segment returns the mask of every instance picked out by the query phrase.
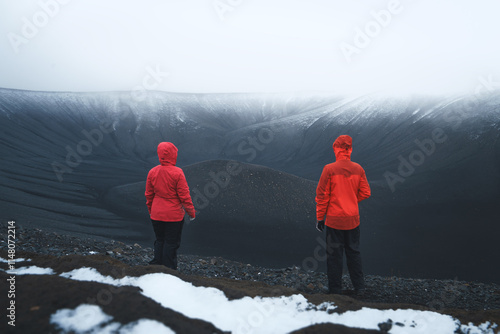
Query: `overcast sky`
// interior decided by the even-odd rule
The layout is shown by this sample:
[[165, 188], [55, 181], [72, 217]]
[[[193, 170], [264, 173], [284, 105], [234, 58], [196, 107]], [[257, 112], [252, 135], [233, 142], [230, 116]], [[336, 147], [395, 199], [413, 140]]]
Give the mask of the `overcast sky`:
[[337, 0], [28, 0], [0, 0], [0, 87], [35, 90], [62, 91], [103, 91], [132, 90], [138, 87], [175, 92], [263, 92], [328, 91], [336, 93], [364, 93], [382, 90], [391, 92], [446, 93], [471, 90], [481, 77], [493, 76], [500, 83], [500, 0], [375, 0], [371, 1]]

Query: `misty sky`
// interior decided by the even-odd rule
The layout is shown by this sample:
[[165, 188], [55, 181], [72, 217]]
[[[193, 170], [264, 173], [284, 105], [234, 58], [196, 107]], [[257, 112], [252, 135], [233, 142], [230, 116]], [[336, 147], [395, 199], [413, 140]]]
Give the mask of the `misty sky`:
[[476, 85], [480, 76], [491, 76], [500, 82], [500, 6], [499, 0], [387, 0], [383, 1], [323, 0], [38, 0], [0, 0], [0, 87], [35, 90], [62, 91], [101, 91], [132, 90], [138, 88], [179, 92], [246, 92], [327, 91], [337, 93], [365, 93], [381, 90], [393, 93], [448, 93], [469, 91]]

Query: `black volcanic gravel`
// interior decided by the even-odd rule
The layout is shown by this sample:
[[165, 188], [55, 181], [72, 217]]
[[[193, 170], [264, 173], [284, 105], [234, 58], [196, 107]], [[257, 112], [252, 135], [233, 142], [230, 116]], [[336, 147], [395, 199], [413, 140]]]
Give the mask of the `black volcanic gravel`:
[[[356, 296], [357, 299], [368, 302], [419, 304], [436, 310], [451, 309], [474, 310], [483, 310], [500, 309], [500, 285], [448, 280], [424, 279], [415, 279], [366, 275], [367, 292], [362, 296]], [[219, 257], [204, 257], [189, 255], [179, 255], [179, 271], [185, 274], [202, 276], [211, 278], [222, 277], [238, 280], [247, 280], [264, 282], [270, 285], [280, 285], [292, 288], [304, 293], [311, 294], [325, 293], [327, 281], [326, 273], [306, 271], [297, 266], [280, 269], [269, 269], [227, 260]], [[137, 244], [128, 245], [118, 241], [103, 241], [90, 238], [81, 238], [52, 232], [48, 232], [38, 229], [24, 228], [16, 224], [16, 251], [25, 251], [56, 256], [62, 256], [72, 254], [86, 255], [95, 253], [106, 254], [130, 265], [145, 265], [151, 260], [153, 252], [151, 248], [144, 248]], [[7, 249], [7, 233], [0, 233], [0, 249]], [[352, 287], [348, 277], [344, 275], [345, 294], [352, 294]], [[3, 231], [7, 231], [7, 223], [1, 222], [0, 227]]]

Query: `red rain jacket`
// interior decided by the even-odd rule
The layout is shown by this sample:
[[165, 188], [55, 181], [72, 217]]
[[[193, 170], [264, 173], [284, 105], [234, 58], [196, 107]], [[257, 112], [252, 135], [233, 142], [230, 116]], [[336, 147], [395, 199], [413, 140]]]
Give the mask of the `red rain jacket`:
[[316, 204], [317, 221], [325, 220], [325, 224], [330, 227], [341, 230], [348, 230], [356, 228], [360, 224], [358, 203], [371, 196], [371, 191], [363, 168], [358, 164], [350, 160], [352, 149], [352, 138], [346, 135], [342, 135], [337, 138], [333, 145], [334, 152], [336, 157], [336, 162], [326, 165], [324, 168], [316, 190]]
[[188, 185], [184, 174], [181, 168], [175, 166], [177, 159], [177, 154], [178, 150], [175, 145], [169, 142], [163, 142], [158, 145], [157, 152], [161, 164], [151, 169], [148, 174], [145, 193], [147, 206], [150, 214], [151, 219], [160, 221], [171, 222], [183, 221], [186, 211], [191, 218], [195, 218], [195, 211], [190, 194]]

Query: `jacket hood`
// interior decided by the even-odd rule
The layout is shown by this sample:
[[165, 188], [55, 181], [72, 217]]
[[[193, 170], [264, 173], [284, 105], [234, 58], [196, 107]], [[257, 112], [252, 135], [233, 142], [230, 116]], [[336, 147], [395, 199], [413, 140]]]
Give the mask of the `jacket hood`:
[[346, 160], [344, 159], [350, 160], [351, 155], [352, 151], [352, 139], [350, 136], [346, 135], [340, 135], [335, 141], [333, 144], [333, 148], [336, 158], [336, 160]]
[[162, 166], [171, 165], [175, 166], [176, 165], [177, 155], [178, 150], [174, 144], [169, 142], [161, 142], [158, 146], [157, 151], [159, 159], [160, 162]]

